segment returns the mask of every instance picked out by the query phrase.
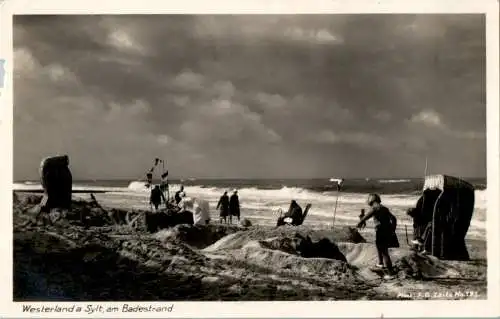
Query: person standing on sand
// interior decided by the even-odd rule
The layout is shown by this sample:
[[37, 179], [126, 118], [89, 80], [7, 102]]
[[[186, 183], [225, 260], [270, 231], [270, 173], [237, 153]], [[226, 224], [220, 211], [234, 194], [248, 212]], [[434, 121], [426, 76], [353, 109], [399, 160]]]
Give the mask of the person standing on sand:
[[156, 185], [152, 190], [151, 192], [150, 199], [150, 204], [154, 206], [156, 212], [157, 211], [158, 211], [159, 206], [161, 205], [162, 201], [166, 204], [166, 200], [164, 195], [160, 187], [161, 186]]
[[378, 263], [375, 268], [387, 270], [384, 279], [390, 279], [394, 277], [394, 272], [391, 259], [389, 253], [389, 248], [399, 247], [399, 243], [395, 232], [397, 223], [396, 217], [386, 207], [381, 204], [381, 197], [377, 194], [370, 194], [367, 202], [371, 209], [360, 221], [357, 225], [357, 228], [362, 228], [368, 219], [373, 217], [375, 224], [376, 246], [378, 254]]
[[232, 223], [232, 216], [238, 217], [237, 218], [239, 223], [240, 219], [240, 206], [238, 194], [236, 189], [234, 191], [230, 198], [229, 203], [229, 210], [230, 212], [229, 217], [229, 221], [231, 225]]
[[227, 217], [229, 213], [229, 198], [226, 191], [220, 198], [218, 203], [216, 209], [220, 209], [220, 220], [221, 224], [224, 220], [224, 223], [227, 223]]

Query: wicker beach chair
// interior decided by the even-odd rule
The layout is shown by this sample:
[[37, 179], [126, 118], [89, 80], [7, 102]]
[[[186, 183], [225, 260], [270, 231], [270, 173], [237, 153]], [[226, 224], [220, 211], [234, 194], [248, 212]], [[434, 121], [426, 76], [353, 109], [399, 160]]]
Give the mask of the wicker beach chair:
[[436, 257], [447, 260], [469, 260], [469, 254], [466, 247], [465, 238], [470, 225], [474, 210], [474, 187], [469, 183], [459, 178], [445, 175], [432, 175], [425, 178], [423, 190], [440, 190], [441, 192], [435, 201], [431, 222], [428, 226], [424, 240], [424, 247], [427, 252]]

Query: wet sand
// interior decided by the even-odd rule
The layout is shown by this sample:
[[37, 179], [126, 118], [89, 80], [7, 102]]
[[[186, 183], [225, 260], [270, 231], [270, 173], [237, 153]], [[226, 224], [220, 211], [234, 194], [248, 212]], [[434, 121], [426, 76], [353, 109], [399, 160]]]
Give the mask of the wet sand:
[[[390, 250], [398, 273], [396, 279], [385, 281], [367, 269], [376, 263], [376, 252], [370, 231], [361, 232], [367, 242], [363, 243], [344, 227], [339, 227], [334, 230], [307, 228], [307, 219], [304, 226], [274, 228], [255, 225], [245, 228], [238, 226], [215, 225], [197, 227], [181, 225], [152, 234], [146, 232], [139, 221], [135, 228], [115, 224], [89, 202], [81, 201], [76, 202], [74, 211], [82, 210], [94, 213], [94, 219], [82, 224], [77, 220], [61, 219], [50, 225], [32, 223], [33, 210], [41, 195], [17, 194], [14, 205], [14, 301], [194, 301], [335, 300], [464, 299], [486, 299], [486, 243], [481, 240], [468, 240], [467, 244], [472, 260], [467, 262], [447, 261], [415, 254], [406, 246], [404, 234], [399, 234], [401, 248]], [[285, 238], [292, 238], [296, 234], [309, 235], [313, 242], [325, 237], [335, 243], [348, 262], [324, 258], [304, 258], [279, 246]], [[140, 211], [129, 212], [132, 217], [139, 215]]]

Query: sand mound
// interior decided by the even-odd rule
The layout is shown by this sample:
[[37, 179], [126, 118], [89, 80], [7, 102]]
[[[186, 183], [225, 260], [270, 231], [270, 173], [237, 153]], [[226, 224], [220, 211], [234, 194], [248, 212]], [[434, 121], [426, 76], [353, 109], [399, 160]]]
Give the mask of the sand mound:
[[272, 241], [277, 239], [271, 239], [264, 241], [251, 241], [246, 244], [240, 249], [229, 252], [233, 258], [244, 261], [248, 263], [271, 269], [277, 271], [289, 271], [306, 275], [320, 276], [325, 274], [338, 280], [345, 280], [353, 277], [353, 272], [349, 265], [339, 260], [324, 258], [304, 258], [299, 255], [285, 252], [281, 250], [274, 249], [270, 249], [273, 245]]
[[408, 277], [418, 279], [443, 278], [460, 278], [462, 275], [460, 270], [453, 267], [447, 261], [443, 261], [433, 256], [423, 255], [413, 252], [408, 255], [404, 256], [395, 262], [395, 267], [396, 269], [402, 277]]
[[222, 238], [218, 241], [203, 250], [207, 252], [215, 252], [221, 250], [226, 250], [239, 249], [249, 242], [256, 240], [264, 240], [270, 238], [280, 238], [294, 236], [297, 234], [303, 237], [309, 236], [312, 241], [318, 241], [322, 239], [327, 239], [332, 242], [350, 242], [354, 243], [365, 242], [364, 238], [355, 229], [348, 227], [337, 228], [334, 230], [316, 230], [308, 228], [304, 226], [295, 227], [293, 226], [282, 226], [277, 228], [261, 227], [251, 227], [246, 230], [235, 233]]
[[[442, 261], [435, 257], [427, 255], [422, 255], [404, 248], [392, 248], [390, 253], [394, 266], [400, 277], [409, 278], [420, 279], [440, 277], [460, 277], [460, 272], [449, 264], [447, 261]], [[372, 267], [378, 263], [378, 257], [376, 248], [374, 244], [368, 244], [338, 243], [339, 249], [345, 256], [349, 264], [353, 265], [359, 269], [365, 274], [370, 273], [368, 268]], [[371, 273], [370, 277], [375, 276]]]
[[178, 225], [172, 228], [161, 230], [153, 235], [154, 238], [162, 242], [175, 241], [183, 242], [195, 248], [202, 249], [216, 242], [220, 239], [230, 234], [237, 232], [241, 230], [238, 226], [220, 225]]
[[[415, 255], [404, 249], [392, 249], [391, 254], [402, 279], [391, 288], [367, 269], [376, 262], [377, 256], [374, 244], [353, 244], [365, 241], [357, 231], [348, 227], [331, 230], [313, 230], [303, 226], [274, 228], [257, 226], [244, 227], [223, 225], [196, 226], [180, 225], [152, 234], [140, 226], [119, 225], [112, 219], [101, 223], [83, 222], [74, 215], [62, 216], [58, 222], [42, 225], [30, 221], [30, 209], [35, 208], [42, 198], [38, 195], [17, 194], [14, 205], [14, 301], [58, 301], [184, 300], [229, 300], [233, 301], [270, 300], [393, 299], [406, 285], [420, 286], [423, 291], [442, 289], [456, 289], [457, 282], [463, 291], [472, 289], [486, 294], [486, 261], [482, 259], [467, 263], [441, 261], [431, 257]], [[131, 210], [100, 209], [91, 202], [81, 200], [73, 202], [75, 212], [90, 211], [90, 215], [103, 220], [117, 212], [119, 218], [129, 218]], [[335, 248], [350, 263], [335, 261]], [[415, 281], [420, 275], [439, 279]], [[317, 243], [323, 242], [313, 250], [308, 243]], [[458, 274], [462, 277], [450, 280], [443, 277], [452, 277]], [[374, 280], [368, 280], [370, 273]]]
[[[337, 244], [340, 250], [344, 255], [350, 264], [360, 268], [373, 266], [378, 263], [378, 257], [377, 250], [374, 244], [370, 243], [362, 243], [354, 244], [356, 243], [339, 242]], [[408, 253], [408, 249], [399, 248], [395, 248], [390, 250], [390, 254], [393, 260], [397, 260], [404, 256]]]
[[[287, 271], [296, 274], [315, 276], [327, 275], [334, 280], [344, 280], [353, 277], [353, 270], [346, 262], [346, 258], [335, 244], [328, 239], [324, 238], [314, 242], [309, 236], [304, 236], [293, 227], [284, 231], [280, 229], [263, 231], [256, 229], [234, 233], [224, 237], [214, 244], [202, 250], [209, 257], [212, 253], [229, 256], [235, 260], [267, 269], [271, 272]], [[271, 238], [253, 239], [265, 236]], [[271, 237], [274, 234], [278, 236]]]
[[323, 258], [339, 260], [345, 262], [347, 261], [345, 257], [340, 251], [338, 247], [327, 239], [322, 239], [314, 243], [309, 237], [304, 237], [297, 233], [293, 236], [271, 238], [263, 241], [259, 241], [260, 245], [268, 249], [279, 250], [291, 254], [297, 255], [306, 258]]
[[[127, 210], [101, 207], [96, 201], [89, 200], [73, 199], [71, 205], [71, 210], [67, 211], [62, 211], [55, 209], [47, 216], [42, 216], [45, 220], [53, 223], [58, 222], [68, 223], [74, 225], [89, 227], [124, 226], [130, 226], [136, 228], [144, 228], [144, 225], [140, 225], [141, 219], [139, 217], [145, 213], [145, 211], [139, 210]], [[14, 217], [20, 219], [30, 219], [34, 223], [33, 219], [40, 209], [39, 205], [43, 196], [36, 194], [18, 194], [14, 193], [16, 199], [13, 203]]]
[[[131, 240], [120, 243], [108, 238], [113, 244], [109, 248], [99, 244], [90, 244], [76, 247], [67, 241], [39, 230], [23, 233], [15, 233], [14, 258], [14, 300], [60, 301], [149, 300], [188, 300], [192, 298], [201, 299], [207, 294], [202, 292], [200, 279], [193, 277], [188, 268], [204, 262], [204, 257], [194, 254], [190, 256], [188, 251], [184, 252], [166, 247], [142, 240]], [[185, 263], [179, 262], [182, 258], [186, 259]]]

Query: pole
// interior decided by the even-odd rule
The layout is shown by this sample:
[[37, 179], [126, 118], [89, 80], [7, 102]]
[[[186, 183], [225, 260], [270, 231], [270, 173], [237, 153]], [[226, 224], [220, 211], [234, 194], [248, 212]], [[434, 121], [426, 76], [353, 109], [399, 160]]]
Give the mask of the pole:
[[[163, 159], [162, 160], [162, 175], [159, 177], [161, 178], [162, 190], [163, 195], [165, 196], [166, 191], [165, 190], [163, 186], [163, 175], [165, 172], [165, 163]], [[168, 200], [167, 201], [168, 203]]]
[[335, 205], [333, 218], [332, 229], [333, 229], [335, 224], [336, 212], [338, 204], [338, 200], [340, 195], [342, 183], [343, 183], [343, 179], [337, 182], [337, 193]]
[[409, 247], [410, 246], [409, 243], [408, 234], [407, 229], [407, 225], [405, 225], [406, 242]]
[[339, 191], [337, 191], [337, 193], [335, 205], [333, 218], [332, 229], [334, 228], [336, 213], [338, 201], [339, 195]]

